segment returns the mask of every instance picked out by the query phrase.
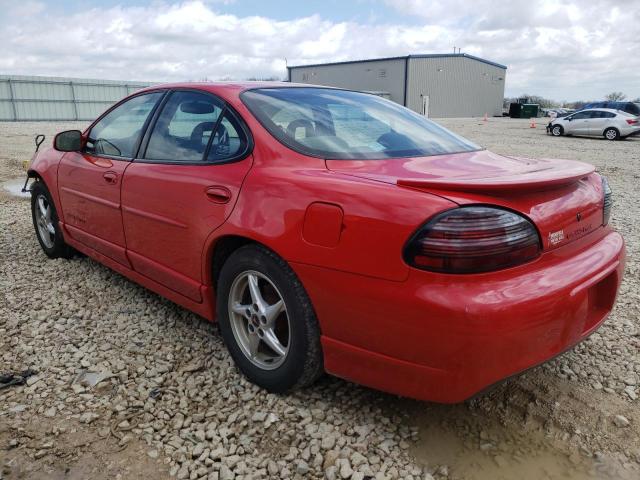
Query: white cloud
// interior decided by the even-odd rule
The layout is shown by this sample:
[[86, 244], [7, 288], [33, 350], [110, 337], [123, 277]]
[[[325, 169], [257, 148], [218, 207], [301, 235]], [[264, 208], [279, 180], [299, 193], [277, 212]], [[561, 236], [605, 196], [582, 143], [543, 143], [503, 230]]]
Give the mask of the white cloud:
[[393, 23], [337, 22], [315, 15], [283, 21], [261, 16], [240, 17], [223, 13], [225, 0], [209, 2], [155, 3], [148, 6], [122, 6], [86, 9], [64, 14], [56, 13], [41, 2], [0, 0], [3, 15], [0, 19], [0, 72], [5, 73], [161, 81], [286, 76], [285, 57], [290, 65], [420, 53], [447, 53], [456, 45], [466, 52], [508, 65], [507, 94], [534, 93], [558, 99], [600, 98], [611, 90], [622, 90], [632, 97], [640, 97], [640, 54], [640, 3], [636, 0], [597, 0], [587, 1], [516, 0], [498, 3], [487, 0], [386, 0], [387, 4], [398, 12]]

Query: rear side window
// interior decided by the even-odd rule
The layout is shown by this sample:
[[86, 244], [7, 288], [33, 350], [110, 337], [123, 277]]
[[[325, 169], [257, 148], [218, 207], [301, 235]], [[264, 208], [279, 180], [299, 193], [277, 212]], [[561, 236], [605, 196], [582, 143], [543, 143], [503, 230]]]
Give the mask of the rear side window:
[[248, 146], [247, 139], [240, 123], [228, 110], [224, 112], [220, 121], [212, 138], [207, 158], [208, 162], [223, 162], [240, 156], [247, 150]]
[[136, 152], [134, 151], [137, 146], [140, 135], [146, 121], [154, 107], [164, 92], [155, 92], [136, 96], [124, 102], [108, 113], [93, 126], [89, 134], [85, 151], [92, 154], [116, 157], [132, 158]]
[[611, 112], [601, 112], [601, 118], [613, 118], [617, 115]]
[[624, 111], [633, 115], [640, 116], [640, 104], [629, 102], [631, 103], [627, 103], [624, 109]]
[[204, 154], [223, 107], [222, 103], [213, 97], [202, 93], [177, 91], [173, 93], [164, 106], [156, 122], [148, 142], [144, 158], [151, 160], [191, 162], [202, 161]]

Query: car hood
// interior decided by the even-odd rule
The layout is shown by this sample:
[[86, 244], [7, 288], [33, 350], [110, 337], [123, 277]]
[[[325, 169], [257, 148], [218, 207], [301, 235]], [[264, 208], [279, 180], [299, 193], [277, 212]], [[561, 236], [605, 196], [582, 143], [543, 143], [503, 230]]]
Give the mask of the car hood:
[[602, 225], [602, 211], [603, 193], [600, 179], [593, 166], [578, 161], [545, 159], [537, 160], [497, 155], [486, 150], [426, 157], [376, 160], [327, 160], [326, 165], [329, 170], [441, 196], [462, 205], [476, 203], [491, 204], [519, 211], [533, 221], [540, 230], [544, 248], [554, 248], [579, 238]]

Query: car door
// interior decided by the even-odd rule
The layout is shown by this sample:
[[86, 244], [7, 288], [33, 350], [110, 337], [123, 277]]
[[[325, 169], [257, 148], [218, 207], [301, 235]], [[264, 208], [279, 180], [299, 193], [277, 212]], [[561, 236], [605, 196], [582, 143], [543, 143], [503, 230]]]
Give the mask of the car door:
[[126, 171], [122, 188], [122, 210], [128, 257], [136, 271], [195, 301], [201, 301], [203, 247], [209, 234], [224, 222], [233, 209], [243, 181], [252, 164], [250, 135], [248, 129], [239, 117], [217, 97], [201, 91], [179, 90], [170, 93], [157, 113], [145, 138], [139, 154]]
[[612, 112], [600, 111], [596, 111], [592, 113], [598, 114], [590, 121], [590, 127], [589, 134], [599, 136], [603, 135], [605, 129], [610, 126], [615, 122], [613, 120], [616, 116], [616, 114]]
[[590, 112], [581, 111], [574, 114], [567, 118], [568, 121], [565, 129], [565, 133], [573, 134], [578, 135], [582, 135], [587, 134], [588, 130], [588, 121], [590, 118]]
[[591, 135], [601, 135], [605, 127], [605, 123], [607, 122], [606, 114], [609, 113], [599, 110], [594, 110], [590, 112], [590, 117], [587, 121], [588, 130], [587, 130], [586, 134]]
[[71, 237], [100, 253], [122, 264], [130, 267], [125, 252], [125, 240], [120, 206], [121, 184], [123, 174], [134, 156], [146, 124], [164, 92], [160, 91], [138, 95], [128, 99], [114, 107], [99, 119], [86, 133], [84, 149], [79, 152], [68, 152], [63, 156], [58, 169], [58, 187], [65, 226]]

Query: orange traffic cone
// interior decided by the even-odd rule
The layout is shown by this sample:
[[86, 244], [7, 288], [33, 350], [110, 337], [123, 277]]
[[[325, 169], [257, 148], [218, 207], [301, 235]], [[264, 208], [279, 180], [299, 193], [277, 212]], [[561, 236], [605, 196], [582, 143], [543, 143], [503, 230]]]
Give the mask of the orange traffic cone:
[[535, 117], [532, 117], [531, 121], [530, 128], [537, 128], [536, 125]]

